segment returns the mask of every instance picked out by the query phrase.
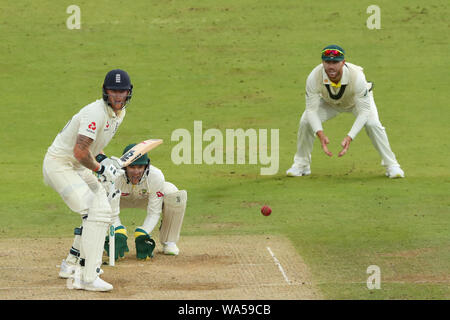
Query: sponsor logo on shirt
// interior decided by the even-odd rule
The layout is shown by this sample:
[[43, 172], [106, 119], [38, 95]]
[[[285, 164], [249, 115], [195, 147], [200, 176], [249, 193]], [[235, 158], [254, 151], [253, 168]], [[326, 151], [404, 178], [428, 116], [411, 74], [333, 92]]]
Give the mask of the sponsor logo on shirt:
[[158, 197], [162, 197], [165, 195], [161, 192], [159, 191], [157, 192], [156, 193]]
[[96, 124], [95, 122], [91, 122], [88, 126], [88, 129], [86, 131], [91, 133], [94, 134], [95, 134], [95, 131], [97, 127], [96, 128]]
[[96, 130], [96, 123], [95, 122], [91, 122], [88, 127], [90, 129], [94, 131]]

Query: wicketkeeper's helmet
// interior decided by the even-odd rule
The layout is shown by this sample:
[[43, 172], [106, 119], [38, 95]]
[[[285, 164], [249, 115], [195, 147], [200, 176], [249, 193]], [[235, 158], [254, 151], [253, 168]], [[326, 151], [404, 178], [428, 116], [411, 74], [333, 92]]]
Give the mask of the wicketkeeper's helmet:
[[[128, 166], [141, 165], [150, 165], [150, 160], [147, 154], [147, 153], [137, 159]], [[135, 143], [132, 144], [128, 144], [130, 145], [126, 146], [122, 153], [123, 155], [136, 145]]]
[[107, 89], [112, 90], [127, 90], [129, 91], [128, 95], [126, 99], [125, 105], [128, 103], [132, 96], [132, 92], [133, 86], [131, 83], [130, 78], [127, 72], [123, 70], [119, 69], [115, 69], [108, 72], [105, 77], [103, 85], [103, 100], [108, 104], [108, 95], [106, 92]]
[[[149, 174], [150, 164], [150, 160], [147, 154], [147, 153], [138, 158], [128, 166], [141, 165], [146, 165], [145, 169], [141, 178], [139, 182], [139, 185], [143, 180], [145, 176], [146, 178]], [[125, 147], [122, 154], [124, 154], [127, 152], [137, 144], [133, 143]], [[125, 175], [127, 179], [127, 183], [131, 182], [130, 181], [127, 170], [125, 167]]]

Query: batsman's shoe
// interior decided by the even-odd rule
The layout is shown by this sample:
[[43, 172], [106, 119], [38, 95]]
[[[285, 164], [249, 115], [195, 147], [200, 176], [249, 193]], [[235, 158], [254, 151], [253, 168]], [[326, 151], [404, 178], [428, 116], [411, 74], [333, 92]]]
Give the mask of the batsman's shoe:
[[[60, 268], [59, 277], [64, 279], [68, 279], [74, 273], [77, 266], [79, 266], [80, 265], [69, 262], [63, 259]], [[102, 275], [104, 273], [103, 269], [99, 268], [97, 269], [98, 275]]]
[[67, 287], [70, 289], [93, 291], [104, 292], [113, 290], [113, 286], [100, 278], [98, 275], [95, 280], [91, 282], [87, 282], [82, 279], [82, 267], [77, 267], [74, 272], [67, 280]]
[[65, 260], [62, 260], [62, 262], [60, 266], [59, 277], [65, 279], [69, 278], [75, 271], [75, 269], [77, 266], [77, 264], [72, 263]]
[[97, 291], [102, 292], [111, 291], [113, 288], [113, 286], [100, 278], [98, 275], [97, 277], [94, 281], [89, 283], [84, 281], [80, 279], [79, 281], [74, 281], [73, 286], [74, 289], [77, 289], [91, 291]]
[[386, 176], [387, 176], [392, 179], [399, 178], [404, 178], [404, 171], [399, 167], [401, 166], [390, 166], [392, 167], [388, 167], [386, 171]]
[[169, 255], [178, 255], [179, 253], [179, 249], [176, 245], [175, 243], [166, 243], [165, 245], [164, 243], [163, 250], [164, 254]]
[[295, 165], [294, 164], [291, 168], [286, 171], [286, 175], [292, 177], [303, 176], [310, 175], [311, 173], [310, 167], [302, 167]]

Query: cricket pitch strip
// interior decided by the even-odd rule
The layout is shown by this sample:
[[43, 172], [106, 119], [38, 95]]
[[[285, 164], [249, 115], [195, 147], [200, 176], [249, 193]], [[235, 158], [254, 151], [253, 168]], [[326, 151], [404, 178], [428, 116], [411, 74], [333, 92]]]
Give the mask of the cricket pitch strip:
[[180, 251], [180, 256], [167, 256], [163, 254], [161, 245], [157, 242], [153, 259], [146, 261], [136, 260], [134, 241], [133, 237], [128, 238], [129, 251], [123, 260], [117, 261], [114, 267], [104, 265], [102, 279], [112, 284], [115, 288], [110, 292], [100, 293], [81, 290], [69, 290], [66, 286], [66, 280], [58, 277], [60, 263], [66, 256], [72, 244], [72, 238], [0, 239], [0, 300], [21, 299], [44, 300], [109, 299], [124, 300], [128, 299], [139, 300], [289, 300], [322, 299], [320, 292], [313, 283], [307, 267], [292, 245], [285, 237], [268, 236], [182, 236], [178, 244]]

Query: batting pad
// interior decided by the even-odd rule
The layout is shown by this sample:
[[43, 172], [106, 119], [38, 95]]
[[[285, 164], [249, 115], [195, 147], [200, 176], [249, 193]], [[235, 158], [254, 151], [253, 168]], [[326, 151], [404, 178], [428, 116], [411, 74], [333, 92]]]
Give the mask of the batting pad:
[[108, 223], [96, 221], [90, 221], [89, 218], [83, 223], [83, 232], [81, 238], [81, 256], [85, 258], [85, 265], [83, 277], [86, 282], [91, 282], [95, 280], [97, 276], [97, 268], [101, 263], [105, 238], [108, 227]]
[[172, 242], [176, 243], [179, 239], [182, 224], [186, 208], [187, 200], [187, 194], [186, 190], [179, 190], [179, 191], [164, 196], [164, 202], [162, 223], [160, 231], [160, 242], [163, 243], [168, 242]]

